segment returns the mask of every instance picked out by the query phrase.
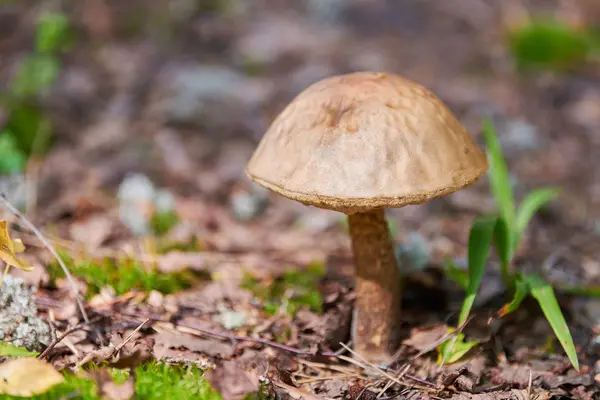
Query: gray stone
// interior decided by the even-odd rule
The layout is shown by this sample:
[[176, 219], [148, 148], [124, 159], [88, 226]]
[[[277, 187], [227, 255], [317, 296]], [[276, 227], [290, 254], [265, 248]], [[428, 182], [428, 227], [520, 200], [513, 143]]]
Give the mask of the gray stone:
[[429, 244], [423, 236], [417, 232], [410, 232], [406, 241], [395, 247], [395, 251], [396, 257], [400, 268], [403, 273], [405, 273], [410, 270], [420, 270], [424, 268], [430, 260], [431, 249]]
[[537, 127], [526, 120], [521, 118], [510, 120], [505, 122], [503, 132], [499, 136], [500, 143], [504, 151], [507, 152], [514, 150], [535, 150], [541, 148], [543, 144], [542, 139], [539, 134]]
[[[169, 119], [179, 122], [190, 122], [203, 115], [208, 114], [211, 105], [221, 105], [231, 102], [238, 86], [243, 82], [243, 75], [232, 69], [224, 67], [195, 65], [176, 68], [172, 69], [167, 77], [173, 97], [168, 102], [166, 111]], [[227, 114], [227, 118], [232, 117]]]

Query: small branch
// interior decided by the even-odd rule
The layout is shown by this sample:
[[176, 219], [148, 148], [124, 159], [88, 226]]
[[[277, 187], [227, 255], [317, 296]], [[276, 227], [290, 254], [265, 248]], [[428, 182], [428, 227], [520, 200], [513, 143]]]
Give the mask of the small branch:
[[530, 368], [529, 372], [529, 376], [527, 392], [527, 399], [530, 400], [532, 399], [531, 395], [532, 385], [532, 369]]
[[91, 322], [85, 310], [79, 291], [75, 282], [64, 262], [52, 245], [35, 226], [32, 222], [31, 222], [14, 206], [9, 202], [4, 193], [0, 193], [0, 198], [8, 210], [20, 219], [39, 239], [52, 254], [58, 262], [66, 276], [72, 288], [78, 306], [84, 320], [88, 324]]
[[170, 323], [176, 326], [192, 329], [205, 334], [234, 342], [250, 342], [271, 347], [300, 356], [313, 356], [336, 357], [336, 353], [332, 352], [316, 352], [309, 350], [298, 349], [293, 347], [277, 343], [266, 339], [237, 336], [234, 334], [228, 332], [216, 330], [197, 324], [190, 322], [177, 322], [169, 321], [156, 314], [147, 316], [142, 314], [134, 313], [123, 313], [123, 315], [128, 315], [139, 318], [146, 318], [154, 321]]
[[297, 355], [310, 356], [314, 356], [319, 355], [327, 357], [334, 357], [337, 355], [333, 352], [315, 352], [308, 350], [304, 350], [281, 344], [261, 338], [254, 338], [238, 336], [230, 333], [211, 329], [200, 325], [188, 322], [176, 322], [175, 325], [188, 328], [193, 329], [205, 334], [229, 340], [233, 342], [242, 341], [251, 342], [271, 347]]
[[359, 360], [344, 356], [340, 356], [339, 358], [344, 360], [350, 362], [356, 363], [358, 365], [362, 364], [363, 368], [367, 366], [386, 378], [400, 385], [412, 387], [415, 387], [422, 390], [431, 390], [436, 386], [432, 383], [413, 376], [409, 375], [405, 373], [403, 376], [415, 381], [423, 384], [428, 386], [422, 387], [418, 387], [402, 381], [399, 379], [391, 375], [382, 368], [377, 366], [365, 359], [362, 355], [351, 349], [343, 343], [339, 343], [349, 352]]
[[136, 333], [138, 333], [145, 324], [149, 321], [150, 321], [150, 318], [146, 318], [142, 323], [137, 326], [135, 330], [130, 333], [114, 350], [113, 355], [115, 355], [122, 349], [124, 345], [130, 341]]
[[76, 331], [85, 329], [85, 327], [91, 323], [97, 322], [101, 318], [96, 318], [92, 321], [78, 324], [66, 330], [63, 334], [52, 341], [46, 348], [37, 358], [40, 359], [44, 359], [53, 348], [69, 335]]

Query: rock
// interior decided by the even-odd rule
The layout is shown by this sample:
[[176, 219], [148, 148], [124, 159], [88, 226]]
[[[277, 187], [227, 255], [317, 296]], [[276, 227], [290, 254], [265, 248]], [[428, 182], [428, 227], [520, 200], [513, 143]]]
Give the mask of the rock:
[[167, 213], [175, 210], [175, 198], [173, 194], [165, 189], [155, 187], [148, 177], [142, 174], [136, 173], [126, 176], [119, 187], [118, 194], [121, 221], [136, 235], [143, 235], [150, 232], [150, 219], [154, 213]]
[[50, 343], [52, 339], [50, 328], [46, 322], [37, 316], [37, 308], [33, 296], [35, 290], [25, 285], [23, 280], [7, 275], [0, 290], [0, 341], [10, 341], [13, 345], [24, 347], [31, 351], [38, 351]]
[[398, 263], [404, 273], [411, 270], [420, 270], [424, 268], [430, 260], [431, 250], [429, 245], [423, 236], [416, 232], [410, 232], [406, 241], [395, 247], [395, 252]]
[[119, 200], [120, 212], [121, 221], [136, 235], [142, 235], [148, 233], [150, 229], [149, 222], [151, 215], [151, 206], [154, 195], [154, 186], [148, 177], [142, 174], [130, 174], [124, 179], [119, 187], [117, 196]]
[[268, 190], [254, 183], [250, 186], [250, 190], [240, 189], [236, 190], [231, 194], [230, 203], [232, 214], [238, 219], [244, 221], [249, 221], [261, 215], [265, 210], [268, 203]]
[[348, 3], [346, 0], [306, 0], [307, 9], [310, 16], [318, 22], [333, 23], [339, 22]]
[[27, 182], [25, 175], [17, 174], [18, 175], [4, 176], [0, 176], [0, 193], [5, 194], [9, 202], [17, 208], [22, 209], [26, 206], [28, 198]]
[[169, 120], [182, 123], [199, 122], [211, 115], [212, 119], [220, 115], [226, 120], [230, 118], [230, 113], [221, 111], [215, 115], [210, 114], [211, 106], [218, 106], [229, 105], [238, 87], [244, 79], [243, 75], [230, 68], [218, 66], [194, 65], [189, 65], [170, 68], [166, 78], [171, 97], [167, 102], [165, 111]]
[[521, 118], [510, 120], [505, 122], [503, 131], [501, 135], [499, 135], [499, 139], [504, 152], [507, 153], [511, 151], [528, 150], [535, 150], [541, 148], [543, 143], [538, 131], [537, 127], [532, 124], [528, 121]]

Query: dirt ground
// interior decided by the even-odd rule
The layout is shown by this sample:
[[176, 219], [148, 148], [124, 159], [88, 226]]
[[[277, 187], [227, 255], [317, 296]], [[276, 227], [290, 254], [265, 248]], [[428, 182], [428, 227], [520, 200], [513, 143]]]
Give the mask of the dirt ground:
[[[58, 344], [47, 356], [55, 366], [64, 368], [106, 358], [106, 342], [119, 343], [144, 321], [144, 325], [121, 350], [118, 365], [127, 365], [151, 358], [215, 364], [209, 378], [225, 398], [238, 398], [257, 389], [260, 380], [279, 395], [294, 398], [375, 398], [374, 389], [388, 388], [379, 398], [437, 399], [600, 399], [600, 307], [597, 299], [563, 294], [560, 287], [600, 285], [600, 71], [589, 65], [570, 73], [518, 72], [505, 44], [508, 29], [525, 13], [548, 13], [574, 23], [591, 25], [600, 23], [600, 8], [596, 1], [367, 0], [271, 0], [212, 2], [83, 0], [61, 5], [75, 27], [75, 45], [62, 58], [63, 65], [57, 84], [40, 101], [53, 122], [55, 142], [47, 156], [31, 165], [26, 178], [38, 188], [31, 219], [64, 249], [93, 257], [128, 255], [157, 264], [161, 272], [189, 269], [212, 276], [174, 294], [102, 291], [86, 303], [92, 323], [68, 336], [71, 342]], [[402, 74], [427, 86], [448, 104], [481, 145], [482, 117], [491, 116], [496, 124], [519, 199], [531, 188], [548, 185], [561, 187], [561, 197], [535, 218], [517, 259], [518, 268], [539, 273], [556, 285], [577, 348], [582, 370], [573, 370], [535, 302], [527, 303], [515, 314], [500, 320], [494, 314], [505, 301], [495, 259], [491, 260], [473, 318], [464, 333], [481, 343], [465, 362], [437, 367], [434, 347], [446, 325], [453, 325], [464, 293], [443, 274], [444, 258], [464, 259], [469, 228], [474, 216], [495, 210], [486, 178], [470, 188], [427, 204], [389, 211], [399, 248], [426, 258], [407, 270], [402, 321], [403, 344], [388, 372], [356, 365], [337, 357], [348, 353], [338, 344], [348, 342], [353, 296], [353, 266], [343, 215], [304, 206], [258, 189], [244, 177], [244, 166], [273, 117], [301, 90], [322, 77], [357, 70], [387, 71]], [[176, 251], [155, 255], [123, 224], [116, 195], [123, 180], [136, 171], [173, 195], [180, 222], [167, 236], [174, 241], [198, 237], [203, 251]], [[323, 262], [327, 271], [319, 286], [324, 301], [322, 313], [301, 309], [293, 318], [284, 313], [265, 314], [250, 291], [241, 287], [248, 274], [267, 283], [290, 267], [301, 270], [313, 262]], [[31, 48], [34, 22], [40, 7], [61, 7], [60, 2], [23, 1], [0, 6], [0, 83], [6, 88], [16, 65]], [[34, 237], [23, 234], [30, 259], [39, 266], [34, 273], [14, 272], [36, 287], [39, 312], [62, 330], [81, 321], [67, 283], [50, 285], [46, 267], [52, 259]], [[242, 317], [241, 325], [223, 321]]]

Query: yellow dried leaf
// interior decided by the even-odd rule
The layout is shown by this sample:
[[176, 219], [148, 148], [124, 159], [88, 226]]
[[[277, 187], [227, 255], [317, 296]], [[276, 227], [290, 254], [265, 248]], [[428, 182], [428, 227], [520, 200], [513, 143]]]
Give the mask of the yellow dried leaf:
[[25, 251], [25, 247], [21, 239], [15, 239], [11, 242], [13, 242], [14, 248], [14, 252], [16, 253], [20, 253]]
[[65, 378], [49, 364], [36, 358], [31, 358], [19, 358], [0, 364], [0, 394], [6, 394], [12, 396], [16, 396], [27, 397], [44, 393], [54, 386], [63, 382]]
[[19, 258], [14, 254], [25, 251], [22, 241], [18, 240], [13, 241], [9, 236], [7, 222], [3, 220], [0, 220], [0, 260], [4, 261], [8, 266], [12, 266], [27, 271], [33, 270], [33, 267], [25, 260]]

